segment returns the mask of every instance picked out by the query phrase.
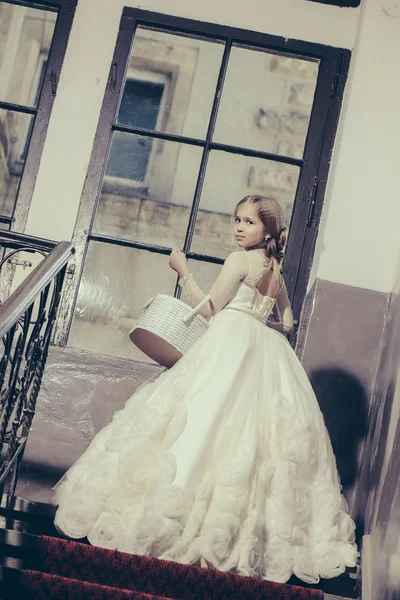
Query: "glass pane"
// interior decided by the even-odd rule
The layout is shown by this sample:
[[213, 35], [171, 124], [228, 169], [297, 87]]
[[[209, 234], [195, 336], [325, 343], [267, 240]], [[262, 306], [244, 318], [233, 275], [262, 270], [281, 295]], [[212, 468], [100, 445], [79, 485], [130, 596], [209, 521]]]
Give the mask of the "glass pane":
[[122, 238], [170, 247], [182, 247], [187, 229], [202, 153], [202, 148], [198, 147], [121, 132], [114, 132], [110, 152], [96, 216], [93, 228], [95, 232]]
[[199, 208], [191, 251], [224, 258], [231, 252], [237, 249], [236, 243], [233, 236], [233, 211], [238, 201], [244, 197], [251, 194], [272, 195], [280, 202], [285, 215], [285, 222], [289, 226], [300, 171], [299, 167], [265, 159], [255, 158], [219, 151], [212, 151], [210, 155]]
[[302, 158], [318, 75], [319, 61], [302, 59], [270, 52], [233, 46], [222, 94], [214, 137], [214, 141], [297, 158]]
[[128, 335], [147, 300], [159, 293], [174, 294], [176, 275], [168, 266], [168, 256], [130, 248], [97, 242], [90, 242], [82, 279], [80, 285], [69, 341], [70, 346], [122, 357], [149, 362], [152, 362], [132, 344]]
[[135, 37], [118, 116], [118, 123], [131, 126], [145, 128], [180, 135], [204, 139], [206, 135], [225, 44], [217, 40], [212, 41], [184, 35], [166, 33], [162, 31], [138, 27]]
[[57, 13], [49, 11], [5, 3], [0, 3], [0, 100], [35, 107], [38, 101], [55, 26]]
[[34, 120], [33, 116], [3, 109], [0, 109], [0, 215], [5, 216], [11, 216], [15, 202], [24, 165], [31, 131]]

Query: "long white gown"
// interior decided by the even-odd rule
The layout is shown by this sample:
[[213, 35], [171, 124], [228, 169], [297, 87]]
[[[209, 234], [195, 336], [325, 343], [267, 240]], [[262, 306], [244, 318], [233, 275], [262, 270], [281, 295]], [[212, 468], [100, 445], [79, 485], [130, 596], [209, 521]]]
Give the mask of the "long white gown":
[[[278, 301], [260, 294], [256, 286], [270, 266], [258, 252], [235, 253], [229, 257], [211, 293], [212, 304], [204, 311], [217, 311], [207, 332], [174, 367], [140, 388], [94, 439], [87, 450], [56, 486], [57, 509], [55, 524], [68, 538], [87, 538], [93, 545], [283, 582], [294, 574], [305, 582], [316, 583], [320, 577], [333, 578], [357, 563], [353, 521], [347, 513], [329, 437], [312, 387], [291, 346], [280, 332], [265, 325], [278, 311]], [[194, 305], [204, 296], [190, 276], [182, 285]], [[285, 309], [286, 291], [283, 287], [281, 308]]]

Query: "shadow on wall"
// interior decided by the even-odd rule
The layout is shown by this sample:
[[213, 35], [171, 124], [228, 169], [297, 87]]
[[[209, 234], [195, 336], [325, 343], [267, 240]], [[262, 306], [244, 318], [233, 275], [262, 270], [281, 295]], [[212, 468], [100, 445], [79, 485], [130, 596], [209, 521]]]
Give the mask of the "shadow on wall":
[[316, 370], [311, 373], [310, 380], [318, 400], [331, 440], [344, 493], [353, 488], [358, 476], [359, 447], [367, 432], [368, 400], [367, 394], [358, 379], [344, 370], [332, 368]]

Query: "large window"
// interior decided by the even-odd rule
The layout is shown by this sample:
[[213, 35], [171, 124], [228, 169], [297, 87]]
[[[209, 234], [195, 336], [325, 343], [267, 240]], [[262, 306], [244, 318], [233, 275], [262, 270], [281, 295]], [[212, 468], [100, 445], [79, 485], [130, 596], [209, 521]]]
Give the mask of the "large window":
[[179, 294], [175, 275], [167, 267], [167, 256], [173, 246], [187, 251], [193, 273], [206, 290], [211, 286], [225, 257], [235, 249], [232, 237], [232, 213], [235, 203], [248, 193], [273, 194], [283, 206], [290, 234], [284, 272], [297, 319], [305, 290], [341, 98], [348, 60], [347, 51], [238, 30], [156, 15], [125, 8], [77, 222], [75, 274], [67, 283], [65, 309], [67, 316], [58, 332], [57, 341], [73, 346], [142, 360], [146, 359], [130, 342], [127, 335], [147, 298], [158, 293]]
[[[57, 82], [72, 20], [76, 0], [65, 1], [61, 0], [50, 3], [45, 2], [32, 2], [16, 3], [5, 1], [0, 2], [0, 228], [23, 231], [51, 109], [57, 89]], [[21, 201], [17, 207], [19, 197]]]

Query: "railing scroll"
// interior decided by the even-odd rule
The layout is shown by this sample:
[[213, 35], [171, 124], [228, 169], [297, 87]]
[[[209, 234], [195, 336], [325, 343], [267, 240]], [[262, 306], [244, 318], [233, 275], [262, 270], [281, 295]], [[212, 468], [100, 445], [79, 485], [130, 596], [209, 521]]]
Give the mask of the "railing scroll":
[[0, 262], [0, 278], [4, 275], [3, 269], [8, 266], [17, 252], [39, 253], [46, 257], [32, 271], [21, 284], [4, 302], [0, 307], [0, 493], [0, 504], [5, 493], [8, 499], [14, 495], [20, 466], [34, 415], [48, 353], [49, 346], [60, 300], [62, 287], [69, 259], [74, 252], [71, 242], [62, 242], [58, 243], [11, 232], [0, 232], [0, 246], [5, 254]]

